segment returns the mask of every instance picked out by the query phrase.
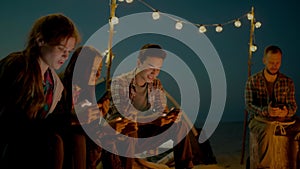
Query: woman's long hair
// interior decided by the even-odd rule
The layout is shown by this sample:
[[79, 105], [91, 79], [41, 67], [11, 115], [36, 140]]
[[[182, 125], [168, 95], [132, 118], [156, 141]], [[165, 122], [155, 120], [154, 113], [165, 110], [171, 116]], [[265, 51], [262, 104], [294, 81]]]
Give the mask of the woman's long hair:
[[40, 50], [38, 43], [38, 39], [42, 40], [46, 44], [54, 45], [58, 45], [61, 41], [67, 38], [74, 37], [77, 43], [81, 42], [80, 41], [80, 36], [78, 31], [76, 27], [72, 21], [67, 17], [61, 14], [50, 14], [37, 19], [32, 28], [29, 34], [27, 45], [24, 51], [24, 71], [20, 72], [16, 79], [15, 83], [20, 84], [24, 84], [17, 100], [17, 103], [21, 104], [21, 107], [26, 111], [29, 118], [35, 118], [37, 113], [41, 108], [44, 104], [44, 94], [42, 82], [42, 75], [38, 60], [41, 55]]
[[[98, 56], [102, 57], [100, 52], [93, 47], [91, 46], [80, 46], [82, 47], [77, 48], [71, 57], [71, 58], [65, 70], [61, 76], [62, 80], [63, 83], [65, 87], [64, 98], [66, 102], [64, 104], [66, 107], [67, 111], [71, 112], [72, 106], [73, 101], [72, 103], [73, 98], [72, 91], [73, 84], [75, 84], [85, 89], [86, 91], [88, 84], [94, 61], [94, 59]], [[96, 92], [94, 91], [87, 91], [90, 92]]]

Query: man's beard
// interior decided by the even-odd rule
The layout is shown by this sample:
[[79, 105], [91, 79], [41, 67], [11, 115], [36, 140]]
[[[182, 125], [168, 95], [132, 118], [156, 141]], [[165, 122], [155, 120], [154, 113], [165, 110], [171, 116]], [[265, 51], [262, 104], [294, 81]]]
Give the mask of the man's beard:
[[275, 75], [278, 74], [279, 70], [274, 73], [273, 73], [268, 69], [266, 69], [267, 73], [271, 75]]

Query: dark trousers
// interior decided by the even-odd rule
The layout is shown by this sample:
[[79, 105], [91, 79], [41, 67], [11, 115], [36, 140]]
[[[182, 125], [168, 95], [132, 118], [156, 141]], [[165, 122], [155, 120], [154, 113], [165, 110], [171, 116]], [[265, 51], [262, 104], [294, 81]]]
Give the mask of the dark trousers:
[[7, 143], [2, 144], [3, 147], [0, 166], [1, 169], [18, 169], [22, 168], [39, 169], [43, 168], [44, 169], [62, 169], [64, 155], [63, 144], [62, 138], [58, 134], [52, 133], [48, 133], [46, 134], [40, 133], [37, 135], [33, 135], [29, 133], [25, 134], [23, 132], [22, 136], [17, 139], [11, 140]]
[[[134, 154], [141, 153], [148, 150], [152, 150], [158, 147], [170, 139], [174, 141], [174, 145], [173, 149], [174, 153], [175, 167], [176, 169], [193, 168], [192, 158], [193, 160], [192, 150], [188, 133], [189, 133], [189, 129], [187, 125], [184, 121], [179, 121], [181, 122], [169, 124], [164, 126], [157, 126], [152, 124], [139, 126], [137, 134], [132, 132], [128, 140], [126, 139], [119, 141], [114, 140], [117, 148], [117, 152], [119, 151], [128, 152], [126, 157], [119, 155], [116, 153], [112, 153], [106, 150], [103, 156], [104, 169], [110, 168], [123, 169], [131, 169], [134, 158], [130, 158], [134, 156]], [[140, 139], [136, 142], [130, 141], [129, 139], [134, 137], [143, 138], [145, 139]], [[126, 142], [126, 144], [123, 143]]]
[[80, 125], [75, 125], [70, 127], [67, 131], [68, 132], [64, 132], [65, 154], [64, 165], [64, 169], [96, 169], [97, 166], [101, 159], [101, 156], [102, 148], [95, 143], [85, 132]]
[[[169, 140], [173, 140], [174, 143], [173, 148], [174, 153], [175, 167], [177, 169], [190, 168], [194, 167], [192, 161], [193, 157], [191, 145], [189, 135], [188, 137], [189, 129], [187, 125], [184, 121], [179, 121], [179, 122], [166, 125], [162, 126], [158, 126], [151, 124], [147, 125], [139, 126], [138, 135], [139, 138], [146, 138], [148, 139], [139, 140], [135, 147], [135, 153], [140, 153], [144, 151], [145, 150], [149, 150], [157, 148], [159, 146], [165, 142]], [[157, 137], [152, 137], [155, 136]]]

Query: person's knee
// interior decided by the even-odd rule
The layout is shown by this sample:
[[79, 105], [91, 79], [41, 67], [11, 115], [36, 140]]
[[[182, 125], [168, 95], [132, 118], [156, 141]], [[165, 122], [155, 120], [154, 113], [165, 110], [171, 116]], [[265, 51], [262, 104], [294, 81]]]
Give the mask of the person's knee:
[[51, 149], [57, 153], [62, 154], [64, 153], [64, 143], [62, 137], [58, 134], [54, 134], [51, 139], [51, 141], [50, 145]]
[[74, 144], [75, 146], [79, 146], [84, 145], [85, 147], [86, 143], [86, 136], [82, 134], [75, 134], [74, 136], [73, 134], [73, 138]]
[[53, 138], [53, 142], [58, 145], [62, 145], [63, 147], [63, 141], [62, 137], [58, 134], [54, 134]]

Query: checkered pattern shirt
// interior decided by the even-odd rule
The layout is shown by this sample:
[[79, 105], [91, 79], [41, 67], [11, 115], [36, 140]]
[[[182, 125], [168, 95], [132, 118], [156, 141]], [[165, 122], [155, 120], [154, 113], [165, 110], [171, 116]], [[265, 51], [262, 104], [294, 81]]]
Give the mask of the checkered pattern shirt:
[[[263, 74], [263, 71], [261, 71], [248, 78], [245, 89], [245, 102], [246, 108], [250, 115], [250, 119], [254, 117], [254, 115], [262, 116], [263, 117], [267, 117], [268, 113], [267, 109], [269, 104], [271, 100], [270, 95], [267, 88], [267, 82]], [[283, 74], [279, 73], [277, 78], [274, 84], [273, 93], [275, 100], [279, 103], [284, 103], [288, 110], [288, 117], [292, 117], [296, 113], [297, 105], [295, 99], [295, 88], [294, 83], [291, 78], [288, 77]]]
[[120, 113], [124, 116], [139, 115], [152, 115], [157, 113], [162, 114], [166, 110], [167, 106], [167, 101], [165, 93], [161, 82], [157, 79], [154, 80], [153, 83], [148, 83], [147, 88], [148, 94], [147, 92], [149, 108], [147, 111], [142, 112], [136, 109], [132, 104], [132, 100], [136, 94], [134, 84], [135, 70], [132, 71], [121, 75], [113, 79], [111, 83], [111, 96], [112, 94], [111, 110], [109, 116], [115, 116]]

